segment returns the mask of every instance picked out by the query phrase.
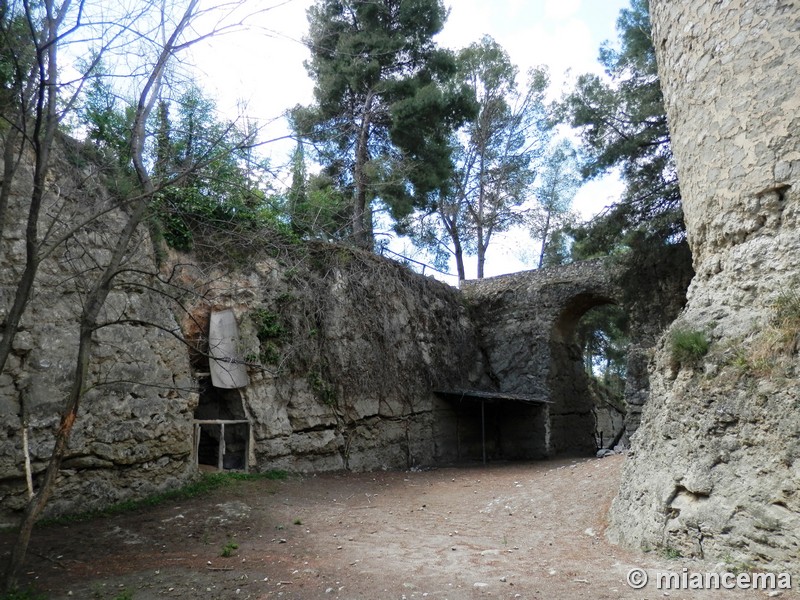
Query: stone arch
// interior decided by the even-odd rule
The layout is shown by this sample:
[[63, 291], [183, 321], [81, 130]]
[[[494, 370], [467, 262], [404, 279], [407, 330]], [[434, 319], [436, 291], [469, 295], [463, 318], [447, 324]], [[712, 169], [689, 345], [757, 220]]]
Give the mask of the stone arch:
[[[483, 353], [484, 385], [489, 389], [535, 397], [548, 403], [539, 422], [524, 425], [535, 435], [544, 432], [536, 453], [531, 453], [530, 458], [549, 456], [563, 452], [588, 452], [593, 441], [587, 433], [576, 434], [591, 442], [575, 444], [563, 429], [568, 428], [594, 432], [585, 415], [587, 405], [580, 405], [576, 411], [563, 406], [563, 399], [581, 395], [573, 388], [560, 386], [559, 379], [586, 380], [583, 371], [578, 372], [580, 351], [571, 346], [575, 327], [581, 316], [596, 306], [612, 303], [623, 308], [629, 318], [629, 341], [626, 362], [624, 433], [628, 439], [637, 431], [643, 406], [650, 395], [649, 362], [662, 331], [676, 316], [685, 302], [688, 283], [693, 273], [689, 267], [691, 257], [685, 245], [664, 248], [657, 262], [638, 268], [636, 284], [631, 283], [631, 273], [623, 262], [603, 258], [572, 263], [564, 266], [522, 272], [476, 281], [464, 282], [462, 291], [470, 306], [470, 310]], [[605, 441], [606, 448], [614, 438], [611, 434]]]
[[574, 341], [575, 327], [582, 316], [593, 307], [608, 304], [620, 304], [619, 295], [614, 284], [614, 264], [603, 260], [591, 260], [559, 267], [525, 272], [467, 283], [464, 287], [464, 293], [470, 301], [483, 348], [490, 385], [503, 392], [522, 394], [547, 401], [547, 408], [537, 413], [538, 422], [524, 424], [527, 429], [543, 436], [530, 459], [563, 453], [589, 453], [595, 450], [593, 404], [588, 392], [588, 379], [584, 372], [580, 349]]

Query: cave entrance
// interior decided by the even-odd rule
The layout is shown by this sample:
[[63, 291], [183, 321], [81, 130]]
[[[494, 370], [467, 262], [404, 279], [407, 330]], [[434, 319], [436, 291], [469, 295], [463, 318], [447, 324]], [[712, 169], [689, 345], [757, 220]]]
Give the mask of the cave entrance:
[[199, 468], [207, 470], [240, 470], [247, 471], [249, 467], [250, 443], [250, 423], [246, 416], [242, 396], [239, 389], [226, 389], [214, 387], [210, 377], [201, 375], [199, 379], [199, 401], [194, 417], [194, 443], [195, 461]]
[[553, 403], [550, 408], [549, 423], [549, 454], [592, 454], [601, 448], [608, 448], [618, 443], [625, 432], [625, 358], [627, 350], [627, 314], [608, 297], [587, 293], [577, 295], [569, 301], [554, 325], [550, 343], [550, 362], [548, 385]]
[[198, 467], [203, 470], [239, 470], [248, 471], [249, 441], [249, 421], [194, 420], [194, 430], [195, 451]]

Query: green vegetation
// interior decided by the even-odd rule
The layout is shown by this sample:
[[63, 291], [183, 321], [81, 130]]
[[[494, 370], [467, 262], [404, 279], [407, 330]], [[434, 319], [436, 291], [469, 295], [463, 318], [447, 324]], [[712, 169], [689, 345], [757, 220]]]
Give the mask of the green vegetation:
[[541, 241], [540, 251], [537, 265], [539, 269], [557, 262], [563, 247], [563, 231], [574, 223], [576, 218], [571, 209], [572, 203], [580, 184], [577, 162], [576, 152], [571, 143], [565, 140], [554, 146], [544, 159], [539, 183], [534, 190], [538, 205], [526, 219], [528, 223], [533, 237]]
[[662, 549], [662, 555], [666, 558], [670, 560], [675, 560], [683, 557], [682, 553], [678, 549], [667, 546]]
[[288, 330], [284, 325], [279, 314], [273, 312], [263, 308], [254, 310], [250, 313], [250, 317], [256, 329], [256, 334], [259, 341], [260, 348], [258, 358], [262, 364], [277, 364], [280, 359], [280, 352], [279, 347], [286, 339], [288, 335]]
[[233, 556], [235, 552], [239, 547], [238, 543], [232, 541], [228, 541], [222, 548], [220, 556], [225, 558]]
[[437, 48], [433, 38], [443, 27], [447, 12], [442, 0], [380, 3], [361, 1], [343, 3], [333, 0], [317, 0], [308, 11], [309, 33], [306, 41], [311, 55], [306, 67], [315, 84], [313, 105], [295, 107], [291, 114], [294, 131], [313, 147], [316, 160], [337, 193], [326, 198], [346, 201], [350, 216], [347, 233], [356, 244], [370, 248], [373, 243], [372, 204], [378, 200], [387, 206], [395, 217], [403, 216], [446, 187], [452, 171], [450, 135], [473, 110], [467, 90], [455, 82], [455, 62], [451, 52]]
[[[795, 291], [788, 291], [780, 294], [773, 305], [773, 316], [770, 322], [770, 327], [774, 332], [776, 349], [786, 354], [791, 355], [796, 353], [800, 347], [800, 295]], [[796, 282], [792, 282], [792, 289], [796, 289]]]
[[134, 597], [133, 592], [127, 589], [122, 589], [112, 600], [133, 600]]
[[707, 336], [704, 332], [696, 330], [678, 329], [674, 329], [670, 335], [670, 354], [671, 362], [674, 368], [687, 367], [694, 367], [698, 365], [700, 361], [708, 352], [710, 345]]
[[117, 503], [103, 509], [41, 520], [38, 524], [42, 526], [57, 524], [85, 521], [101, 517], [110, 516], [156, 506], [172, 501], [189, 499], [205, 495], [215, 490], [229, 486], [237, 482], [267, 480], [284, 480], [289, 476], [285, 471], [273, 470], [262, 473], [237, 473], [231, 472], [205, 473], [199, 479], [180, 488], [160, 493], [138, 500], [131, 500]]
[[607, 43], [601, 47], [599, 59], [611, 79], [610, 84], [597, 75], [583, 75], [578, 78], [576, 89], [565, 98], [562, 107], [565, 120], [579, 131], [585, 161], [582, 168], [584, 176], [593, 178], [618, 168], [625, 187], [622, 199], [588, 225], [575, 230], [576, 243], [582, 256], [613, 254], [628, 246], [639, 252], [658, 253], [661, 246], [684, 240], [685, 234], [680, 195], [651, 34], [648, 0], [631, 0], [630, 9], [623, 9], [617, 21], [618, 49]]
[[[482, 279], [488, 247], [495, 234], [526, 221], [526, 203], [533, 192], [533, 187], [551, 136], [552, 125], [545, 100], [550, 77], [544, 67], [531, 68], [523, 82], [505, 49], [488, 35], [458, 52], [456, 63], [457, 73], [476, 103], [477, 110], [452, 139], [454, 170], [447, 185], [398, 225], [398, 231], [410, 235], [417, 245], [432, 254], [436, 268], [445, 269], [451, 255], [455, 260], [459, 279], [465, 279], [464, 255], [477, 255], [477, 276]], [[554, 208], [560, 199], [544, 198], [552, 189], [543, 194], [544, 184], [537, 188], [535, 195], [543, 206], [547, 201]]]
[[308, 374], [307, 379], [312, 390], [320, 401], [329, 406], [335, 406], [337, 402], [337, 398], [336, 391], [333, 384], [326, 380], [322, 374], [318, 371], [312, 371]]
[[[800, 293], [789, 291], [780, 294], [772, 304], [772, 315], [766, 326], [753, 335], [749, 340], [740, 340], [738, 344], [728, 349], [726, 364], [731, 365], [744, 375], [755, 376], [766, 376], [772, 374], [784, 364], [780, 359], [784, 357], [793, 357], [800, 349]], [[792, 282], [792, 289], [796, 284]]]
[[587, 311], [579, 322], [576, 331], [576, 338], [582, 349], [586, 372], [604, 384], [612, 396], [621, 396], [624, 392], [624, 380], [626, 376], [626, 362], [628, 342], [628, 314], [618, 305], [607, 304]]

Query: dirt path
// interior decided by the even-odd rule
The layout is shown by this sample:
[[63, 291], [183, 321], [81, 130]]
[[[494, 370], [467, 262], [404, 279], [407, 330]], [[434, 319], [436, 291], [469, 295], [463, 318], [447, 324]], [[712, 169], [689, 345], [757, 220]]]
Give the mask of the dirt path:
[[[713, 598], [766, 598], [766, 592], [665, 592], [652, 585], [633, 591], [624, 581], [630, 568], [642, 567], [651, 571], [707, 571], [713, 567], [684, 559], [669, 560], [661, 555], [629, 552], [609, 544], [604, 538], [605, 516], [617, 486], [624, 456], [601, 459], [564, 460], [483, 467], [445, 468], [419, 472], [390, 472], [293, 477], [285, 481], [242, 482], [195, 500], [69, 526], [55, 526], [37, 530], [26, 578], [53, 598], [108, 599], [268, 599], [466, 599], [475, 598], [568, 599]], [[230, 557], [219, 556], [227, 543], [237, 544]], [[0, 551], [6, 551], [10, 537], [0, 535]]]

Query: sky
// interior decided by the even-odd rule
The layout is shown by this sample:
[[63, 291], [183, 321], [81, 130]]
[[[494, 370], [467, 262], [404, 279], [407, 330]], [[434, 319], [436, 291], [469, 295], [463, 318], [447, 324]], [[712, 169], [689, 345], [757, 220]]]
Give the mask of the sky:
[[[548, 65], [551, 77], [551, 96], [557, 99], [578, 74], [591, 72], [602, 74], [602, 69], [597, 60], [600, 45], [607, 40], [616, 41], [615, 25], [620, 9], [629, 7], [629, 0], [444, 0], [450, 11], [444, 30], [436, 37], [440, 46], [458, 50], [488, 34], [504, 47], [522, 74], [531, 66]], [[216, 38], [194, 49], [192, 60], [197, 66], [201, 86], [217, 99], [220, 109], [228, 113], [242, 112], [264, 128], [264, 139], [281, 138], [289, 133], [283, 114], [290, 107], [311, 102], [313, 85], [302, 63], [309, 55], [302, 42], [307, 30], [306, 10], [313, 0], [274, 0], [275, 7], [252, 19], [250, 30]], [[490, 276], [532, 268], [531, 259], [539, 251], [535, 242], [518, 232], [493, 239], [487, 255], [486, 275]], [[583, 185], [572, 204], [584, 220], [599, 212], [619, 195], [622, 186], [616, 177], [611, 176]], [[265, 145], [265, 152], [276, 166], [286, 163], [295, 143], [283, 141]], [[466, 260], [467, 278], [475, 277], [475, 257]], [[411, 249], [398, 240], [391, 248], [402, 251]]]

